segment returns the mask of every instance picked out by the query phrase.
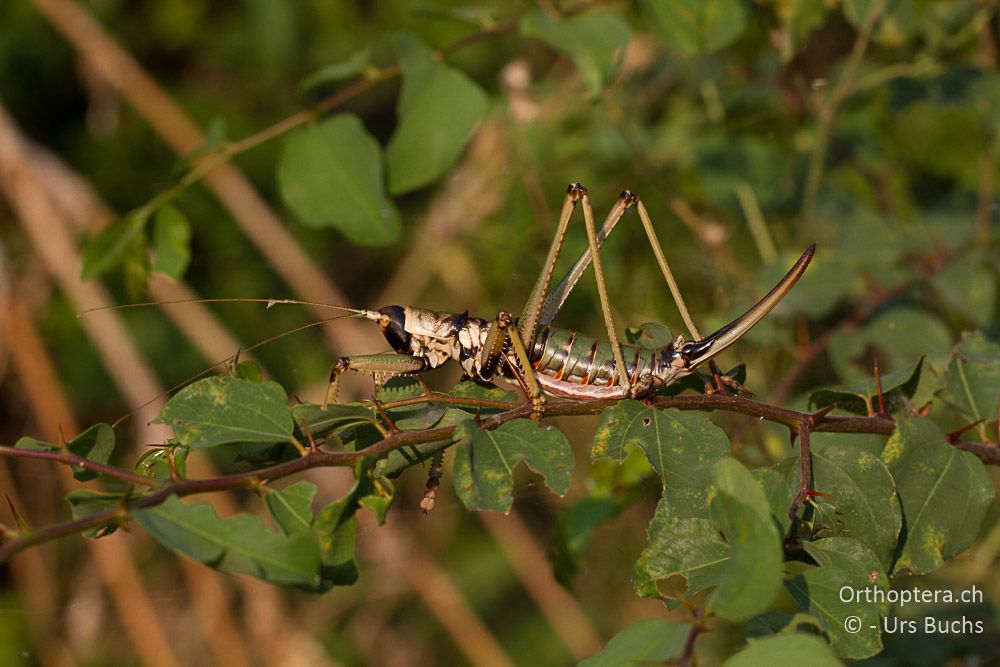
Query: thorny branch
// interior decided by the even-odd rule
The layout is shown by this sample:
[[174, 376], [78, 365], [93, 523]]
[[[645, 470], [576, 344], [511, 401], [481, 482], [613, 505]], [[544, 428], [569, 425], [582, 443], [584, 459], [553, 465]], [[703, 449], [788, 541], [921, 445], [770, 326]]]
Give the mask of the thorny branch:
[[[143, 478], [128, 470], [100, 464], [66, 452], [41, 452], [0, 445], [0, 456], [14, 458], [39, 458], [81, 467], [122, 480], [134, 486], [139, 483], [155, 487], [150, 493], [126, 498], [120, 507], [81, 518], [34, 529], [26, 529], [0, 546], [0, 562], [31, 546], [100, 526], [127, 524], [132, 511], [153, 507], [173, 496], [182, 497], [202, 493], [241, 489], [258, 489], [266, 484], [313, 468], [348, 466], [370, 457], [378, 458], [405, 447], [431, 442], [451, 440], [456, 427], [452, 425], [428, 429], [394, 431], [375, 444], [356, 451], [328, 451], [310, 448], [299, 458], [252, 471], [201, 479], [180, 479], [162, 483]], [[708, 411], [716, 410], [741, 414], [784, 425], [799, 438], [803, 458], [808, 458], [808, 434], [814, 432], [863, 433], [889, 435], [894, 431], [895, 421], [882, 416], [856, 417], [830, 416], [824, 412], [811, 414], [735, 396], [715, 394], [662, 397], [656, 397], [646, 402], [651, 408]], [[615, 404], [614, 400], [585, 401], [553, 400], [544, 405], [544, 417], [594, 415]], [[533, 408], [528, 402], [482, 419], [480, 424], [483, 429], [494, 429], [510, 421], [531, 416]], [[976, 455], [988, 464], [1000, 465], [1000, 447], [995, 443], [976, 443], [957, 439], [951, 444]], [[800, 505], [808, 494], [808, 473], [803, 462], [803, 490], [795, 499]], [[496, 401], [485, 401], [488, 407], [496, 407]], [[431, 396], [423, 399], [433, 401], [441, 397]], [[476, 400], [460, 399], [468, 405]], [[798, 508], [793, 502], [793, 512]]]

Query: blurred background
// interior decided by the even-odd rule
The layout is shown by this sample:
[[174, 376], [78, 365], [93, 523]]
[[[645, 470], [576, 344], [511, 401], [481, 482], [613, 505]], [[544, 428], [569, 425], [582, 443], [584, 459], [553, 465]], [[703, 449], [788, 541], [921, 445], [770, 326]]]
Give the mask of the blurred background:
[[[885, 373], [927, 357], [928, 381], [914, 407], [937, 402], [934, 386], [963, 330], [998, 336], [996, 195], [1000, 44], [996, 3], [990, 0], [914, 3], [806, 0], [563, 3], [406, 1], [5, 0], [0, 6], [0, 437], [7, 445], [26, 435], [57, 442], [96, 422], [120, 419], [118, 461], [126, 465], [168, 435], [152, 421], [170, 389], [239, 351], [331, 313], [302, 307], [231, 303], [84, 311], [127, 303], [232, 297], [293, 298], [370, 308], [399, 303], [492, 318], [500, 308], [518, 313], [541, 268], [568, 182], [584, 182], [600, 218], [624, 188], [641, 194], [696, 323], [705, 332], [731, 319], [767, 290], [811, 241], [818, 244], [815, 262], [784, 304], [720, 362], [724, 369], [745, 362], [748, 387], [762, 400], [803, 408], [811, 388], [870, 378], [874, 360]], [[558, 421], [577, 447], [577, 472], [568, 498], [558, 499], [523, 470], [511, 516], [466, 513], [446, 483], [433, 514], [417, 510], [425, 479], [417, 469], [402, 478], [386, 528], [364, 519], [359, 530], [360, 582], [316, 597], [179, 560], [137, 531], [95, 541], [73, 537], [32, 549], [0, 568], [0, 664], [289, 665], [566, 664], [594, 652], [630, 621], [665, 613], [660, 603], [636, 598], [628, 581], [659, 491], [641, 458], [621, 468], [586, 464], [595, 419]], [[315, 106], [355, 114], [383, 148], [394, 135], [400, 91], [394, 37], [414, 34], [485, 93], [489, 103], [452, 164], [430, 184], [390, 193], [403, 225], [398, 240], [377, 246], [350, 244], [338, 230], [304, 225], [281, 195], [275, 173], [290, 132], [279, 123]], [[256, 139], [172, 201], [189, 224], [190, 263], [176, 279], [128, 261], [91, 280], [81, 281], [81, 252], [93, 234], [171, 188], [190, 170], [193, 151], [248, 137]], [[996, 650], [1000, 526], [994, 509], [976, 549], [930, 576], [930, 586], [982, 586], [988, 635], [892, 643], [876, 664], [938, 664]], [[295, 397], [319, 401], [333, 361], [339, 356], [385, 350], [376, 327], [344, 319], [289, 335], [248, 352]], [[636, 216], [628, 214], [601, 252], [618, 328], [653, 321], [684, 331]], [[62, 496], [76, 485], [64, 470], [42, 463], [0, 461], [1, 520], [12, 526], [11, 507], [34, 526], [67, 518]], [[558, 584], [549, 558], [564, 510], [584, 497], [639, 488], [573, 567], [561, 563]], [[785, 432], [716, 416], [748, 463], [767, 463], [790, 455]], [[524, 16], [599, 15], [621, 42], [570, 32], [531, 33]], [[585, 276], [556, 322], [593, 334], [603, 330], [593, 281]], [[310, 473], [327, 502], [350, 488], [348, 470]], [[259, 499], [235, 494], [212, 497], [222, 515], [260, 507]], [[563, 258], [575, 258], [587, 244], [581, 224], [571, 226]], [[233, 460], [191, 462], [192, 474], [233, 469]], [[342, 398], [370, 396], [371, 382], [358, 377]], [[433, 386], [448, 387], [458, 376], [447, 370], [427, 378]], [[956, 412], [941, 422], [955, 430], [969, 422]], [[996, 442], [995, 421], [972, 433]]]

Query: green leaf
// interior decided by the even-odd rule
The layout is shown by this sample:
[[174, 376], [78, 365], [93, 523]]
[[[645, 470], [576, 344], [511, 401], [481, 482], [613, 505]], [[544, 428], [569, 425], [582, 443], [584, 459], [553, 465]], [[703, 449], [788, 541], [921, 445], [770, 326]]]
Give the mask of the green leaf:
[[15, 449], [21, 449], [33, 451], [59, 451], [59, 446], [39, 440], [28, 436], [25, 436], [18, 439], [15, 444]]
[[238, 378], [254, 382], [259, 384], [263, 383], [263, 373], [259, 365], [255, 362], [251, 360], [244, 360], [235, 365], [231, 365], [229, 369], [231, 375]]
[[[870, 549], [877, 556], [883, 571], [887, 571], [892, 564], [902, 524], [902, 512], [892, 476], [883, 462], [869, 452], [841, 442], [822, 441], [813, 447], [813, 462], [814, 488], [830, 496], [817, 498], [818, 511], [814, 517], [815, 530], [824, 536], [841, 536], [855, 539]], [[796, 456], [794, 466], [799, 465]]]
[[611, 498], [587, 497], [571, 506], [559, 520], [554, 541], [550, 550], [550, 557], [557, 580], [565, 586], [569, 587], [573, 577], [580, 568], [580, 562], [596, 531], [600, 526], [615, 516], [619, 512], [621, 501]]
[[[67, 444], [68, 450], [72, 453], [98, 463], [107, 464], [110, 460], [115, 444], [115, 435], [112, 427], [103, 423], [99, 423], [85, 430]], [[73, 466], [73, 476], [79, 481], [84, 481], [95, 479], [99, 474], [77, 466]]]
[[637, 327], [629, 327], [625, 329], [626, 342], [630, 344], [635, 344], [645, 349], [656, 349], [670, 344], [673, 340], [673, 335], [669, 327], [658, 323], [645, 323]]
[[121, 263], [130, 247], [136, 239], [140, 238], [144, 230], [149, 215], [138, 212], [134, 212], [121, 217], [89, 240], [83, 251], [81, 279], [88, 280], [106, 272]]
[[800, 633], [790, 634], [785, 633], [756, 640], [750, 640], [747, 647], [726, 660], [723, 667], [758, 667], [762, 665], [808, 665], [812, 667], [842, 667], [842, 663], [835, 655], [828, 644], [817, 636]]
[[191, 236], [191, 229], [188, 220], [177, 208], [168, 205], [160, 208], [155, 215], [153, 223], [153, 248], [155, 257], [152, 268], [178, 280], [184, 273], [189, 263], [191, 252], [190, 246]]
[[[396, 478], [405, 470], [424, 461], [429, 460], [436, 453], [451, 446], [455, 442], [449, 438], [400, 448], [389, 453], [385, 458], [378, 461], [375, 466], [376, 477]], [[466, 413], [463, 413], [469, 419], [473, 418]]]
[[358, 506], [368, 509], [375, 515], [378, 525], [384, 525], [388, 511], [395, 499], [395, 492], [394, 488], [389, 480], [377, 478], [373, 470], [368, 473], [370, 478], [366, 493], [358, 497]]
[[282, 388], [274, 383], [259, 384], [238, 378], [219, 376], [204, 379], [185, 387], [169, 401], [156, 420], [171, 425], [179, 443], [192, 449], [202, 449], [224, 444], [273, 443], [291, 443], [294, 424]]
[[542, 10], [533, 10], [524, 15], [520, 21], [519, 30], [522, 36], [540, 39], [570, 57], [574, 62], [592, 98], [596, 98], [616, 73], [629, 39], [629, 26], [619, 15], [604, 11], [597, 11], [564, 19], [554, 18]]
[[[112, 456], [115, 444], [115, 437], [113, 427], [103, 423], [98, 423], [88, 428], [66, 444], [66, 449], [71, 453], [98, 463], [107, 464]], [[22, 437], [15, 444], [15, 448], [31, 450], [56, 452], [61, 451], [60, 446], [28, 437]], [[89, 481], [98, 477], [100, 474], [75, 465], [72, 468], [74, 478], [79, 481]]]
[[638, 401], [622, 401], [603, 412], [594, 439], [592, 458], [607, 456], [619, 461], [623, 460], [629, 445], [637, 445], [642, 448], [653, 467], [664, 481], [666, 496], [677, 517], [707, 517], [708, 490], [712, 482], [712, 468], [718, 460], [729, 457], [730, 445], [726, 434], [702, 415], [672, 409], [660, 410], [644, 407]]
[[267, 529], [259, 516], [240, 514], [224, 519], [219, 517], [209, 503], [186, 504], [174, 496], [159, 505], [134, 512], [135, 520], [158, 542], [176, 552], [226, 572], [249, 574], [273, 583], [311, 587], [319, 584], [319, 551], [314, 535], [307, 533], [285, 536]]
[[[134, 467], [136, 471], [144, 476], [168, 482], [174, 474], [183, 479], [186, 475], [186, 459], [190, 450], [186, 447], [172, 445], [165, 447], [158, 447], [149, 449], [139, 458]], [[173, 467], [170, 466], [169, 458], [173, 456]]]
[[873, 372], [871, 348], [877, 349], [883, 356], [878, 359], [888, 359], [888, 364], [879, 363], [883, 371], [890, 371], [908, 366], [924, 356], [932, 365], [944, 361], [952, 347], [951, 334], [940, 320], [922, 311], [908, 307], [896, 307], [883, 312], [874, 318], [860, 330], [838, 332], [831, 340], [830, 351], [831, 360], [836, 371], [847, 382], [861, 382], [870, 378]]
[[[817, 567], [808, 567], [795, 577], [786, 581], [785, 585], [792, 597], [810, 614], [819, 620], [837, 654], [843, 658], [858, 659], [874, 655], [882, 650], [881, 633], [881, 619], [890, 612], [890, 605], [884, 601], [876, 601], [872, 596], [876, 588], [887, 591], [889, 586], [885, 570], [874, 554], [859, 542], [845, 538], [830, 538], [804, 544], [805, 550], [821, 564]], [[861, 621], [853, 632], [845, 628], [845, 620], [851, 617], [857, 617]]]
[[292, 535], [308, 531], [313, 523], [312, 503], [316, 494], [317, 486], [309, 481], [300, 481], [280, 490], [267, 489], [264, 496], [265, 503], [270, 514], [285, 535]]
[[744, 636], [753, 638], [770, 635], [780, 631], [784, 633], [794, 633], [804, 629], [821, 633], [823, 628], [819, 620], [808, 614], [801, 612], [792, 614], [769, 610], [750, 619], [744, 626]]
[[373, 423], [374, 417], [371, 409], [360, 403], [350, 403], [344, 404], [332, 403], [324, 407], [310, 402], [293, 406], [292, 412], [295, 422], [304, 431], [308, 431], [315, 439], [334, 431], [342, 431], [351, 427]]
[[440, 6], [418, 1], [409, 3], [409, 11], [413, 16], [423, 18], [439, 19], [461, 23], [482, 30], [495, 25], [496, 19], [488, 6], [480, 7], [463, 8], [459, 6]]
[[802, 546], [809, 555], [821, 566], [835, 566], [849, 572], [859, 572], [864, 574], [866, 581], [886, 590], [889, 586], [888, 571], [878, 557], [869, 547], [858, 540], [846, 537], [830, 537], [811, 541], [803, 542]]
[[991, 259], [979, 253], [973, 253], [950, 262], [932, 276], [931, 283], [943, 300], [978, 326], [984, 327], [994, 320], [997, 297], [997, 286], [996, 269], [990, 265]]
[[678, 518], [673, 515], [664, 497], [659, 502], [648, 530], [649, 544], [636, 563], [634, 583], [637, 594], [644, 597], [657, 597], [666, 602], [679, 599], [689, 599], [697, 593], [720, 582], [730, 554], [730, 549], [720, 535], [718, 527], [706, 518]]
[[[865, 381], [844, 387], [817, 390], [811, 394], [809, 400], [810, 406], [819, 409], [835, 403], [841, 409], [855, 414], [866, 415], [877, 412], [879, 408], [877, 399], [878, 391], [874, 377]], [[883, 395], [887, 408], [891, 412], [906, 407], [906, 399], [911, 398], [917, 389], [924, 360], [922, 356], [911, 365], [896, 370], [880, 377]]]
[[[443, 404], [427, 403], [418, 403], [397, 407], [389, 410], [393, 422], [399, 430], [423, 430], [435, 426], [447, 410], [447, 406]], [[414, 377], [400, 376], [390, 379], [377, 389], [377, 401], [388, 402], [412, 398], [423, 395], [426, 391], [424, 385]]]
[[311, 92], [316, 89], [325, 87], [329, 85], [361, 74], [370, 63], [371, 49], [363, 49], [352, 54], [344, 60], [329, 64], [303, 78], [298, 87], [298, 93], [302, 95]]
[[402, 233], [399, 214], [391, 200], [386, 197], [383, 184], [382, 156], [379, 145], [367, 132], [357, 117], [349, 114], [339, 114], [290, 135], [284, 146], [277, 169], [278, 184], [283, 200], [303, 224], [316, 228], [333, 227], [353, 243], [361, 245], [383, 245], [396, 242]]
[[[410, 51], [402, 50], [403, 88], [397, 110], [399, 122], [386, 150], [390, 194], [399, 195], [417, 189], [436, 180], [457, 160], [465, 144], [488, 107], [488, 98], [479, 86], [459, 71], [444, 65], [428, 66], [426, 58], [419, 53], [413, 55]], [[407, 46], [415, 52], [420, 50], [411, 43]]]
[[562, 432], [552, 427], [541, 427], [533, 421], [521, 419], [509, 422], [494, 430], [484, 430], [472, 421], [464, 421], [457, 426], [453, 437], [458, 442], [453, 467], [453, 479], [456, 491], [468, 509], [508, 512], [513, 499], [513, 468], [522, 459], [529, 467], [543, 477], [550, 489], [561, 496], [568, 491], [574, 465], [572, 449]]
[[798, 50], [808, 39], [812, 33], [824, 23], [831, 9], [824, 0], [779, 0], [775, 5], [775, 13], [788, 32], [790, 38], [786, 44], [782, 44], [781, 52], [783, 62], [787, 63], [797, 54]]
[[[881, 13], [877, 18], [873, 38], [880, 43], [898, 47], [919, 32], [920, 24], [925, 14], [924, 3], [916, 3], [903, 0], [892, 0], [883, 5]], [[844, 0], [843, 5], [844, 16], [856, 28], [860, 28], [864, 24], [873, 4], [873, 0]]]
[[904, 526], [902, 549], [892, 571], [897, 572], [905, 570], [918, 574], [930, 572], [971, 545], [975, 540], [995, 494], [990, 477], [984, 465], [977, 457], [948, 444], [942, 431], [931, 421], [921, 418], [907, 418], [899, 421], [882, 454], [882, 460], [887, 466], [895, 481], [903, 512]]
[[665, 663], [680, 656], [691, 628], [690, 624], [675, 622], [657, 618], [652, 618], [637, 622], [621, 630], [612, 637], [600, 652], [579, 662], [577, 667], [613, 667]]
[[519, 399], [514, 392], [508, 391], [492, 385], [485, 384], [475, 380], [462, 380], [448, 391], [447, 395], [455, 397], [492, 400], [512, 403], [518, 403]]
[[437, 70], [438, 64], [434, 57], [433, 50], [417, 36], [408, 32], [402, 32], [393, 36], [392, 42], [399, 59], [402, 76], [402, 84], [399, 98], [397, 102], [397, 114], [401, 116], [409, 112], [418, 98], [421, 91]]
[[[842, 536], [856, 539], [875, 553], [882, 563], [882, 569], [887, 571], [893, 560], [902, 522], [901, 510], [891, 475], [879, 458], [884, 444], [881, 438], [843, 434], [813, 434], [813, 488], [828, 495], [816, 498], [812, 517], [813, 531], [824, 536]], [[764, 488], [772, 514], [783, 532], [789, 528], [788, 508], [800, 484], [800, 459], [794, 455], [773, 466], [754, 470], [754, 475]]]
[[[975, 154], [987, 139], [981, 115], [972, 105], [960, 103], [938, 103], [921, 99], [909, 104], [894, 114], [892, 125], [886, 128], [888, 137], [892, 137], [896, 154], [901, 167], [923, 171], [944, 178], [956, 178], [966, 186], [975, 186], [979, 168], [976, 160], [967, 160], [966, 156]], [[921, 141], [913, 141], [912, 137], [920, 137]]]
[[314, 528], [318, 541], [324, 579], [334, 585], [351, 585], [357, 580], [358, 572], [355, 557], [357, 494], [359, 488], [357, 484], [348, 495], [327, 505], [316, 514]]
[[[864, 588], [866, 581], [863, 577], [852, 576], [838, 567], [808, 567], [801, 574], [785, 582], [785, 586], [794, 599], [809, 613], [817, 617], [829, 637], [832, 647], [840, 657], [854, 659], [868, 657], [882, 651], [880, 631], [881, 614], [876, 612], [875, 604], [855, 601], [843, 602], [839, 596], [844, 587], [852, 589]], [[844, 628], [845, 619], [856, 617], [861, 619], [860, 630], [852, 633]]]
[[997, 420], [1000, 400], [1000, 344], [990, 341], [980, 332], [965, 335], [954, 349], [951, 361], [946, 372], [946, 386], [940, 393], [942, 399], [973, 421], [982, 420], [988, 423]]
[[734, 458], [728, 457], [717, 460], [712, 469], [712, 476], [714, 485], [716, 489], [727, 493], [755, 510], [763, 520], [770, 521], [771, 517], [767, 499], [761, 486], [750, 471]]
[[790, 520], [788, 513], [792, 501], [797, 493], [801, 475], [798, 455], [786, 459], [770, 467], [761, 467], [753, 470], [753, 474], [763, 490], [772, 514], [772, 518], [776, 520], [781, 531], [787, 533], [790, 526]]
[[144, 293], [148, 284], [151, 272], [151, 266], [149, 254], [149, 245], [144, 226], [140, 232], [131, 238], [121, 259], [121, 272], [126, 292], [130, 299], [137, 300]]
[[[724, 565], [717, 588], [708, 601], [708, 609], [724, 618], [736, 621], [745, 620], [769, 608], [781, 586], [783, 554], [780, 537], [768, 511], [764, 494], [750, 472], [733, 459], [719, 461], [714, 468], [717, 494], [712, 498], [710, 508], [713, 520], [721, 529], [729, 549], [729, 558]], [[733, 492], [745, 493], [746, 497], [735, 496]]]
[[[126, 494], [114, 492], [100, 492], [84, 489], [80, 489], [69, 493], [65, 498], [70, 506], [72, 516], [74, 520], [83, 519], [101, 513], [117, 509], [123, 506]], [[119, 522], [117, 517], [106, 524], [84, 530], [81, 534], [86, 537], [97, 538], [109, 535], [117, 530]]]
[[640, 7], [647, 20], [669, 46], [686, 56], [715, 53], [733, 42], [744, 32], [748, 18], [745, 4], [739, 0], [641, 0]]

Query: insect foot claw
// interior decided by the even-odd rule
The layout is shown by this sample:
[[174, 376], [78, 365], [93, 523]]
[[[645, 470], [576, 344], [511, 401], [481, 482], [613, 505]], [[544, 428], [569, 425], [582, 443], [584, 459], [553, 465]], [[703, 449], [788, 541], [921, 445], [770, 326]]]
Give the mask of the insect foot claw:
[[540, 395], [531, 399], [532, 409], [530, 419], [535, 422], [539, 421], [544, 414], [545, 396]]
[[584, 196], [588, 194], [588, 189], [579, 182], [574, 182], [569, 185], [567, 189], [567, 194], [571, 195], [575, 201]]
[[434, 477], [430, 477], [427, 481], [425, 493], [418, 505], [424, 514], [429, 513], [435, 506], [441, 479]]

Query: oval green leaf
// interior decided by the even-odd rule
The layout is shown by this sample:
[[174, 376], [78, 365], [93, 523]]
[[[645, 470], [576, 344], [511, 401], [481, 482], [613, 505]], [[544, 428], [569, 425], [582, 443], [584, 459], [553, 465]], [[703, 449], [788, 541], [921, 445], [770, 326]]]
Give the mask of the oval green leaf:
[[450, 67], [438, 65], [419, 88], [407, 92], [408, 102], [405, 109], [400, 111], [399, 123], [386, 149], [390, 193], [397, 195], [415, 190], [436, 180], [457, 160], [465, 144], [488, 107], [488, 98], [479, 86], [462, 73]]
[[619, 667], [623, 665], [654, 663], [664, 663], [680, 656], [691, 628], [690, 624], [673, 622], [665, 619], [653, 618], [637, 622], [621, 630], [610, 639], [602, 651], [579, 662], [577, 667]]
[[636, 592], [641, 596], [659, 598], [672, 607], [679, 599], [689, 599], [699, 592], [720, 582], [730, 555], [730, 548], [722, 538], [716, 525], [705, 518], [680, 518], [673, 516], [665, 498], [661, 498], [648, 530], [649, 544], [636, 563], [633, 581]]
[[[806, 551], [819, 563], [819, 567], [808, 567], [795, 577], [785, 581], [785, 587], [802, 608], [818, 620], [827, 634], [834, 649], [841, 658], [860, 659], [874, 655], [882, 650], [881, 634], [882, 620], [890, 611], [890, 605], [873, 597], [875, 588], [886, 591], [889, 585], [885, 570], [875, 555], [861, 543], [847, 538], [828, 538], [804, 544]], [[847, 630], [844, 624], [851, 616], [861, 621]]]
[[925, 574], [942, 565], [944, 561], [969, 547], [975, 540], [995, 495], [991, 478], [983, 463], [974, 455], [951, 446], [938, 426], [924, 417], [900, 419], [881, 456], [894, 479], [902, 508], [905, 529], [900, 537], [903, 541], [901, 553], [893, 568], [894, 572], [907, 570], [916, 574]]
[[1000, 401], [1000, 344], [990, 341], [979, 331], [964, 336], [956, 346], [945, 376], [946, 385], [939, 393], [942, 399], [950, 405], [961, 412], [971, 421], [982, 420], [987, 423], [997, 420]]
[[[811, 394], [809, 399], [810, 405], [815, 408], [822, 408], [836, 403], [839, 408], [855, 414], [868, 415], [878, 411], [878, 386], [873, 377], [850, 386], [817, 390]], [[906, 399], [911, 398], [917, 390], [924, 360], [923, 355], [911, 365], [896, 370], [880, 377], [883, 398], [890, 413], [906, 406]]]
[[812, 667], [842, 667], [843, 663], [836, 657], [827, 643], [816, 635], [801, 634], [781, 634], [757, 640], [751, 640], [746, 648], [728, 659], [722, 667], [758, 667], [762, 665], [808, 665]]
[[278, 164], [277, 177], [282, 198], [300, 221], [310, 227], [332, 227], [353, 243], [361, 245], [382, 245], [396, 242], [402, 233], [398, 211], [384, 193], [382, 158], [379, 144], [367, 133], [357, 116], [342, 114], [327, 119], [316, 125], [297, 131], [288, 138]]
[[196, 450], [225, 444], [270, 443], [291, 442], [294, 425], [291, 413], [286, 404], [286, 397], [281, 387], [273, 383], [258, 384], [254, 382], [237, 378], [218, 376], [204, 379], [185, 387], [169, 401], [156, 420], [171, 425], [178, 443]]
[[88, 241], [82, 253], [82, 269], [81, 276], [82, 280], [88, 280], [108, 271], [121, 263], [133, 242], [143, 233], [148, 216], [134, 212], [120, 218]]
[[265, 492], [264, 499], [266, 506], [271, 516], [285, 535], [290, 535], [308, 531], [313, 522], [312, 503], [316, 494], [317, 488], [313, 483], [302, 480], [280, 490], [269, 489]]
[[174, 496], [157, 506], [134, 512], [135, 520], [157, 541], [167, 548], [224, 571], [252, 575], [273, 583], [296, 585], [311, 587], [319, 583], [320, 555], [315, 536], [308, 532], [287, 537], [268, 529], [260, 516], [240, 514], [224, 519], [219, 517], [209, 503], [184, 503]]
[[[745, 620], [765, 610], [770, 606], [781, 586], [783, 554], [780, 536], [774, 523], [771, 519], [763, 492], [749, 471], [733, 459], [718, 462], [714, 469], [717, 493], [711, 500], [712, 519], [723, 533], [729, 550], [729, 557], [721, 573], [718, 587], [707, 602], [709, 610], [727, 619], [737, 621]], [[747, 489], [755, 489], [747, 496], [749, 503], [742, 497]], [[733, 495], [727, 488], [740, 492], [740, 496]]]
[[524, 15], [520, 22], [519, 29], [522, 36], [540, 39], [570, 57], [576, 66], [592, 98], [596, 98], [616, 73], [629, 39], [629, 26], [619, 15], [604, 11], [598, 11], [564, 19], [556, 18], [541, 10], [534, 10]]
[[646, 408], [638, 401], [622, 401], [603, 412], [592, 446], [592, 458], [607, 456], [622, 462], [628, 445], [636, 445], [642, 448], [653, 467], [663, 480], [665, 493], [675, 517], [708, 517], [708, 492], [713, 482], [712, 469], [716, 462], [729, 456], [730, 444], [725, 433], [702, 415], [673, 409], [661, 410]]
[[187, 218], [175, 207], [168, 205], [160, 208], [154, 217], [152, 238], [154, 255], [153, 269], [176, 279], [180, 278], [184, 273], [188, 265], [191, 254], [190, 244], [191, 238], [191, 229]]
[[649, 22], [669, 46], [687, 56], [714, 53], [729, 45], [741, 35], [747, 24], [748, 15], [744, 3], [740, 0], [641, 0], [640, 7]]
[[522, 459], [530, 468], [541, 475], [550, 489], [559, 495], [564, 495], [568, 490], [574, 466], [572, 449], [562, 432], [552, 427], [541, 427], [533, 421], [521, 419], [509, 422], [494, 430], [484, 430], [472, 421], [463, 421], [456, 428], [454, 436], [458, 443], [453, 468], [453, 479], [456, 492], [468, 509], [508, 512], [513, 501], [513, 468]]
[[369, 66], [371, 53], [370, 49], [363, 49], [352, 54], [342, 61], [329, 64], [303, 78], [299, 85], [298, 90], [300, 95], [310, 92], [318, 88], [322, 88], [360, 74]]

